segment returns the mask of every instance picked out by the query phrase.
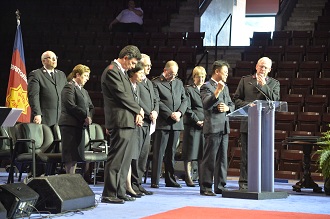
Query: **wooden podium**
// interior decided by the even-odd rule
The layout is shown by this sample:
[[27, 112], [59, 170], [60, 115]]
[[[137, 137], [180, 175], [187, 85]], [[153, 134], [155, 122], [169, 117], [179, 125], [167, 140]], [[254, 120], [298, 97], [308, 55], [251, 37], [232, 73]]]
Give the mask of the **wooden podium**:
[[223, 191], [222, 197], [232, 198], [255, 199], [259, 200], [264, 199], [272, 199], [285, 198], [288, 196], [286, 192], [274, 192], [274, 133], [275, 111], [287, 111], [287, 102], [275, 101], [255, 100], [254, 102], [236, 110], [233, 112], [227, 115], [231, 119], [243, 121], [248, 121], [248, 189], [246, 190]]

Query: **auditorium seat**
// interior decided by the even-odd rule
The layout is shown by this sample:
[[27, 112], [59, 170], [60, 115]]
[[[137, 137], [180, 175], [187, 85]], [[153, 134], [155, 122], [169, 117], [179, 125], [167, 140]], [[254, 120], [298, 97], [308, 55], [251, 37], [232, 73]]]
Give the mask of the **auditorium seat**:
[[159, 46], [158, 51], [157, 60], [162, 60], [166, 61], [170, 60], [174, 60], [177, 52], [177, 47], [175, 46]]
[[304, 60], [305, 52], [305, 46], [303, 45], [287, 45], [289, 46], [285, 46], [284, 53], [284, 61], [293, 61], [300, 62]]
[[256, 65], [255, 61], [236, 61], [236, 66], [233, 70], [233, 76], [236, 77], [240, 77], [253, 74], [255, 70]]
[[271, 32], [253, 32], [253, 36], [250, 40], [250, 45], [255, 46], [266, 46], [270, 44], [271, 38]]
[[328, 98], [328, 103], [330, 103], [330, 85], [330, 78], [316, 78], [315, 80], [314, 78], [314, 83], [313, 94], [326, 95]]
[[149, 44], [151, 46], [163, 46], [167, 45], [167, 32], [151, 32]]
[[304, 112], [316, 112], [320, 113], [320, 115], [327, 112], [328, 101], [328, 97], [325, 95], [321, 95], [315, 94], [313, 95], [309, 95], [305, 96], [304, 107]]
[[293, 112], [276, 112], [275, 117], [275, 129], [278, 130], [283, 130], [288, 132], [293, 131], [296, 129], [297, 115], [297, 113]]
[[298, 113], [297, 124], [297, 131], [308, 131], [313, 133], [318, 132], [320, 132], [321, 118], [321, 117], [320, 113], [316, 112], [300, 112]]
[[291, 82], [291, 89], [290, 94], [298, 94], [307, 95], [312, 94], [313, 81], [312, 78], [293, 78]]
[[185, 44], [186, 32], [168, 32], [167, 37], [167, 46], [174, 46], [178, 47], [186, 45]]
[[292, 31], [288, 30], [280, 30], [278, 31], [274, 31], [273, 34], [272, 39], [272, 43], [270, 43], [274, 46], [283, 46], [290, 45], [290, 41], [292, 36]]
[[242, 60], [247, 61], [253, 61], [257, 60], [263, 56], [264, 48], [263, 46], [248, 46], [247, 48], [246, 46], [242, 55]]
[[287, 102], [288, 107], [288, 111], [298, 113], [303, 111], [304, 97], [302, 94], [288, 94], [282, 98], [282, 102], [283, 101]]
[[323, 31], [319, 30], [315, 30], [313, 36], [313, 45], [317, 45], [321, 46], [323, 45], [327, 47], [328, 46], [330, 46], [330, 30], [325, 30]]
[[313, 78], [311, 79], [319, 78], [321, 73], [321, 63], [318, 61], [304, 61], [300, 63], [298, 73], [298, 78]]
[[197, 46], [181, 46], [179, 47], [178, 47], [176, 55], [175, 60], [180, 61], [186, 61], [187, 65], [190, 67], [194, 67], [196, 63]]
[[321, 77], [324, 78], [330, 78], [330, 61], [326, 61], [328, 62], [323, 62], [322, 65], [322, 70]]
[[197, 51], [198, 53], [202, 53], [204, 50], [204, 44], [205, 32], [187, 32], [186, 39], [186, 46], [197, 46]]
[[277, 63], [277, 62], [282, 61], [282, 60], [284, 53], [284, 47], [280, 45], [278, 46], [269, 46], [265, 47], [264, 52], [264, 56], [268, 57], [273, 61]]
[[280, 83], [280, 97], [282, 98], [288, 94], [289, 94], [289, 93], [291, 86], [291, 82], [290, 78], [276, 78]]
[[325, 113], [322, 115], [321, 130], [322, 133], [330, 130], [329, 124], [330, 126], [330, 113]]
[[277, 66], [277, 70], [275, 74], [275, 77], [278, 78], [296, 78], [297, 76], [298, 66], [299, 66], [297, 61], [280, 61], [282, 62], [278, 62]]
[[141, 48], [142, 46], [146, 46], [149, 45], [150, 33], [148, 32], [134, 32], [132, 35], [131, 41], [133, 45], [138, 46], [136, 47]]
[[293, 30], [292, 33], [292, 45], [301, 45], [306, 46], [311, 45], [311, 41], [313, 32], [311, 31], [305, 31], [297, 30]]
[[327, 50], [327, 46], [323, 45], [314, 45], [312, 46], [307, 46], [306, 49], [306, 53], [305, 60], [308, 61], [317, 61], [322, 62], [326, 61], [328, 52]]

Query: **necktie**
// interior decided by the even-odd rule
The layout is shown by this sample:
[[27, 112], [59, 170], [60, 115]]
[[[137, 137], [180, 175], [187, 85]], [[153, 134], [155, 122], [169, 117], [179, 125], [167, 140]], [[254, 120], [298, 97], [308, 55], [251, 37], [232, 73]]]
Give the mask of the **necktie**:
[[53, 80], [55, 80], [54, 73], [55, 72], [50, 72], [50, 74]]

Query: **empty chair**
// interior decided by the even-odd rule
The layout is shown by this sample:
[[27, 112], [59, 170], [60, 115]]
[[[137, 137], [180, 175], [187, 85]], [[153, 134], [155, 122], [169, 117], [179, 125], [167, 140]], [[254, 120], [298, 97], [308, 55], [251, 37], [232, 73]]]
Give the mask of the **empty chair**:
[[170, 46], [175, 46], [177, 47], [185, 45], [186, 32], [168, 32], [167, 37], [167, 45]]
[[196, 60], [197, 46], [182, 46], [178, 47], [176, 55], [175, 60], [180, 61], [184, 61], [188, 64], [187, 65], [192, 67], [195, 66]]
[[[148, 19], [144, 19], [143, 28], [145, 32], [149, 32], [151, 33], [156, 32], [154, 33], [160, 32], [161, 28], [161, 24], [159, 20], [150, 18]], [[157, 45], [156, 43], [155, 45]]]
[[314, 45], [312, 46], [307, 46], [306, 49], [306, 53], [305, 60], [308, 61], [317, 61], [321, 62], [326, 61], [328, 50], [327, 52], [327, 47], [324, 45]]
[[304, 112], [317, 112], [321, 114], [321, 115], [327, 111], [328, 99], [329, 98], [325, 95], [321, 95], [316, 94], [312, 95], [308, 95], [305, 97]]
[[158, 52], [158, 46], [154, 45], [153, 46], [149, 45], [151, 46], [144, 45], [146, 46], [142, 46], [139, 48], [141, 52], [146, 54], [150, 56], [150, 58], [152, 61], [156, 59]]
[[313, 81], [312, 78], [294, 78], [291, 83], [291, 89], [290, 94], [300, 94], [307, 95], [312, 94]]
[[319, 78], [321, 73], [321, 63], [318, 61], [302, 61], [299, 66], [298, 75], [296, 75], [300, 78]]
[[199, 53], [203, 51], [204, 49], [204, 42], [205, 32], [187, 32], [186, 39], [186, 46], [197, 46], [197, 50]]
[[322, 65], [322, 70], [321, 77], [326, 78], [330, 78], [330, 61], [326, 61], [328, 62], [323, 62]]
[[275, 129], [278, 130], [283, 130], [288, 132], [293, 131], [296, 129], [297, 114], [294, 112], [276, 112], [275, 117]]
[[240, 77], [252, 74], [254, 73], [256, 65], [254, 61], [237, 61], [236, 64], [236, 66], [233, 72], [233, 76], [236, 77]]
[[149, 43], [149, 45], [154, 46], [163, 46], [167, 45], [167, 33], [165, 32], [151, 32]]
[[248, 61], [253, 61], [257, 60], [263, 56], [264, 49], [263, 46], [248, 46], [250, 47], [246, 47], [243, 53], [243, 59], [241, 60]]
[[271, 60], [277, 62], [282, 61], [282, 58], [284, 54], [284, 47], [280, 45], [278, 46], [267, 46], [264, 50], [264, 56], [266, 56], [270, 58]]
[[150, 33], [148, 32], [134, 32], [131, 39], [132, 44], [135, 45], [139, 48], [143, 47], [141, 46], [145, 46], [149, 45]]
[[282, 102], [283, 101], [287, 102], [288, 107], [288, 111], [298, 113], [303, 111], [304, 97], [302, 94], [288, 94], [282, 98]]
[[321, 117], [320, 113], [316, 112], [300, 112], [298, 113], [297, 124], [297, 131], [306, 131], [314, 133], [316, 132], [320, 132], [321, 118]]
[[114, 45], [118, 46], [123, 47], [131, 43], [132, 33], [128, 32], [114, 32], [113, 39], [113, 45]]
[[329, 31], [330, 29], [330, 15], [328, 11], [328, 14], [325, 14], [321, 16], [318, 16], [317, 22], [315, 24], [315, 30], [320, 31]]
[[175, 46], [160, 46], [158, 50], [157, 60], [162, 60], [166, 61], [170, 60], [174, 60], [177, 52], [177, 47]]
[[330, 113], [325, 113], [322, 115], [321, 128], [321, 132], [325, 132], [330, 130]]
[[250, 40], [251, 43], [250, 44], [254, 46], [265, 46], [269, 45], [269, 44], [271, 40], [271, 32], [253, 32], [253, 36]]
[[289, 94], [289, 93], [291, 86], [291, 82], [290, 78], [276, 78], [280, 83], [280, 97], [282, 98], [288, 94]]
[[329, 46], [330, 44], [330, 30], [323, 30], [325, 31], [319, 30], [315, 30], [313, 36], [313, 45], [320, 45]]
[[229, 93], [231, 93], [231, 94], [235, 92], [240, 80], [241, 80], [241, 77], [228, 77], [228, 79], [226, 83], [229, 89]]
[[283, 46], [290, 45], [290, 41], [292, 36], [292, 31], [282, 30], [280, 31], [274, 31], [273, 34], [271, 42], [272, 42], [271, 44], [275, 46]]
[[149, 79], [153, 79], [151, 78], [161, 75], [162, 71], [163, 72], [165, 65], [167, 61], [163, 60], [155, 60], [152, 62], [152, 66], [149, 76], [148, 74]]
[[315, 78], [314, 81], [313, 94], [324, 95], [326, 95], [328, 98], [328, 104], [330, 101], [330, 83], [330, 78]]
[[285, 46], [284, 55], [284, 61], [295, 61], [300, 62], [304, 60], [305, 52], [305, 46], [303, 45], [288, 45], [290, 46]]
[[280, 61], [282, 62], [278, 62], [277, 66], [277, 70], [275, 76], [276, 74], [276, 78], [296, 78], [297, 76], [298, 66], [299, 66], [297, 61]]
[[292, 33], [292, 45], [302, 45], [306, 46], [311, 44], [312, 34], [314, 32], [310, 31], [301, 31], [293, 30]]

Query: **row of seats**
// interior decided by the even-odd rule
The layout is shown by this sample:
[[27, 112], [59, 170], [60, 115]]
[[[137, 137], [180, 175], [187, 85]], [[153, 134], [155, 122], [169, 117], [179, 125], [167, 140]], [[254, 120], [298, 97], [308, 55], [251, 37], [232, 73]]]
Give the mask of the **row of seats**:
[[254, 32], [252, 38], [250, 38], [250, 45], [255, 46], [268, 46], [273, 45], [273, 46], [302, 45], [306, 46], [309, 45], [324, 45], [329, 46], [330, 44], [329, 35], [330, 37], [330, 29], [325, 30], [306, 31], [294, 30], [279, 30], [271, 32]]
[[299, 62], [304, 61], [318, 61], [323, 62], [328, 60], [330, 52], [330, 46], [322, 45], [310, 45], [306, 46], [302, 45], [279, 45], [275, 46], [252, 46], [246, 47], [242, 55], [242, 60], [249, 61], [257, 60], [259, 58], [263, 56], [267, 56], [276, 62], [283, 61], [295, 61]]
[[[312, 79], [321, 78], [330, 78], [330, 61], [319, 62], [321, 61], [300, 61], [302, 62], [294, 61], [280, 61], [276, 62], [274, 61], [272, 65], [272, 69], [269, 75], [276, 78], [314, 78]], [[256, 61], [237, 61], [234, 69], [233, 70], [233, 77], [239, 77], [255, 73]]]

